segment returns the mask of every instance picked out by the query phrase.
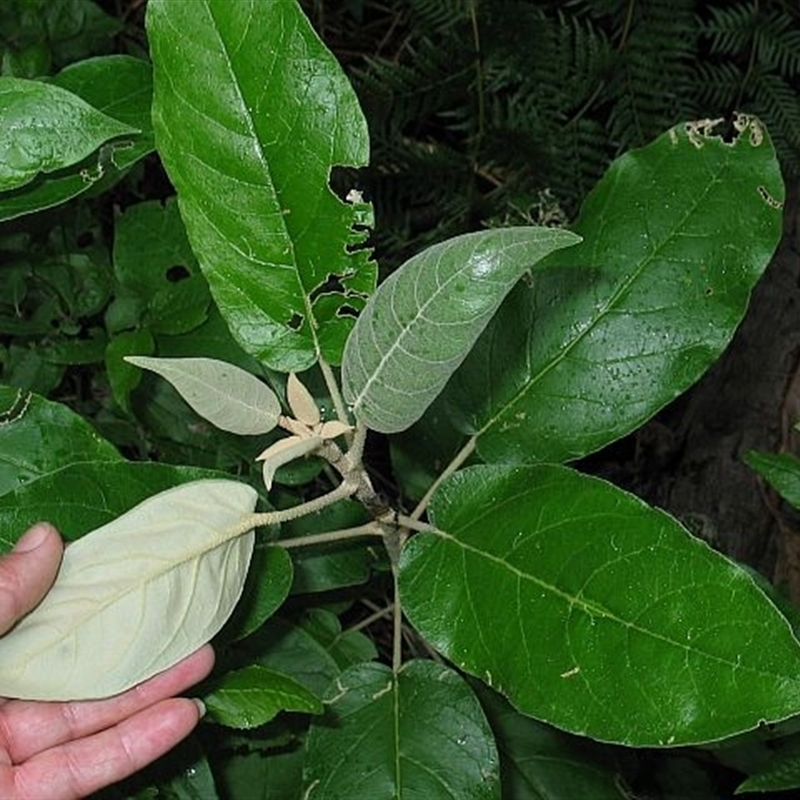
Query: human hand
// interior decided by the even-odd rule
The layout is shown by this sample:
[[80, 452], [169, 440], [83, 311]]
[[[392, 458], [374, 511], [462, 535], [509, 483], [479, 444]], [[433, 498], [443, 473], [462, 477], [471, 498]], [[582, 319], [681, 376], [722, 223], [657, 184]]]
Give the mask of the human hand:
[[[0, 797], [4, 800], [74, 800], [116, 782], [139, 770], [169, 750], [192, 731], [202, 715], [202, 705], [190, 699], [174, 697], [207, 676], [213, 665], [213, 650], [207, 645], [173, 667], [126, 692], [105, 700], [70, 702], [66, 703], [0, 699]], [[63, 551], [63, 545], [57, 531], [47, 523], [39, 523], [26, 532], [10, 554], [0, 557], [0, 634], [4, 632], [40, 601], [55, 580]]]

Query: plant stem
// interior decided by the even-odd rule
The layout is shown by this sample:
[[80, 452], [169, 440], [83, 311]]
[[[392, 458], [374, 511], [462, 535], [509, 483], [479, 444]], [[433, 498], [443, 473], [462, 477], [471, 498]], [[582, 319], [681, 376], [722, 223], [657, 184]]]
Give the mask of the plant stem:
[[375, 521], [360, 526], [304, 536], [270, 542], [270, 545], [288, 549], [311, 545], [343, 541], [368, 536], [384, 536], [384, 531]]
[[338, 419], [343, 423], [349, 425], [350, 421], [348, 416], [346, 407], [340, 390], [331, 366], [320, 356], [318, 364], [321, 371]]
[[475, 448], [477, 439], [473, 435], [462, 448], [454, 457], [445, 469], [436, 479], [412, 512], [410, 516], [411, 520], [418, 520], [426, 510], [431, 498], [442, 482], [455, 472], [469, 457], [473, 452]]
[[356, 475], [347, 475], [339, 486], [324, 495], [290, 508], [271, 512], [256, 513], [247, 517], [231, 532], [231, 536], [241, 535], [257, 527], [274, 525], [293, 520], [308, 515], [353, 495], [358, 489], [360, 485], [360, 477]]

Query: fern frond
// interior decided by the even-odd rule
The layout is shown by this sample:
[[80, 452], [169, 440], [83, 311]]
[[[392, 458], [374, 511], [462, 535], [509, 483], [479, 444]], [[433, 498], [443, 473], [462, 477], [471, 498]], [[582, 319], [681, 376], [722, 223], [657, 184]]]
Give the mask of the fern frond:
[[741, 54], [749, 48], [758, 17], [758, 8], [755, 0], [732, 6], [729, 2], [723, 7], [712, 7], [708, 9], [709, 21], [701, 26], [701, 32], [709, 38], [711, 54], [734, 55]]
[[788, 77], [794, 77], [800, 74], [800, 30], [796, 28], [797, 23], [786, 12], [778, 12], [765, 17], [757, 27], [754, 33], [754, 54], [756, 61]]

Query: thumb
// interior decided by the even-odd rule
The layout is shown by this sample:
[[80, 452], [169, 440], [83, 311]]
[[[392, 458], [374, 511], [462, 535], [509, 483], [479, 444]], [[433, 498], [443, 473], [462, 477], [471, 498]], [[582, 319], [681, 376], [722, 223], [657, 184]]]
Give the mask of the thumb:
[[0, 634], [5, 633], [18, 619], [37, 605], [52, 585], [59, 568], [63, 551], [63, 545], [56, 529], [47, 523], [37, 523], [20, 538], [11, 552], [0, 558]]

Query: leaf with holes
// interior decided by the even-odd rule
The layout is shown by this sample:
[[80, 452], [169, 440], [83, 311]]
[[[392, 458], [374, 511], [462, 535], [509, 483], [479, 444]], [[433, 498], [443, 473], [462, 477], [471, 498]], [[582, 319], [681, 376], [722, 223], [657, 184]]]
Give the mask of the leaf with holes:
[[70, 700], [107, 697], [121, 692], [180, 661], [214, 636], [231, 613], [241, 593], [253, 547], [253, 533], [241, 530], [242, 523], [255, 507], [257, 496], [251, 487], [229, 480], [203, 480], [173, 488], [147, 499], [122, 516], [88, 534], [67, 548], [54, 586], [39, 605], [0, 640], [0, 695], [39, 700]]
[[477, 436], [477, 452], [485, 461], [509, 463], [560, 462], [581, 457], [629, 433], [691, 385], [721, 354], [746, 310], [750, 292], [768, 264], [781, 236], [784, 187], [774, 150], [759, 120], [740, 116], [738, 137], [729, 143], [692, 123], [675, 127], [644, 148], [627, 153], [613, 163], [584, 204], [574, 230], [584, 238], [580, 245], [549, 255], [533, 285], [520, 284], [507, 299], [441, 398], [462, 434]]
[[199, 358], [170, 359], [139, 356], [126, 356], [124, 360], [139, 367], [150, 370], [169, 381], [196, 412], [220, 429], [243, 435], [254, 435], [269, 432], [276, 426], [280, 415], [280, 404], [274, 392], [257, 378], [239, 367], [215, 359]]
[[436, 531], [413, 536], [401, 554], [400, 585], [404, 613], [421, 634], [449, 660], [504, 693], [519, 711], [575, 733], [631, 746], [678, 746], [719, 740], [800, 713], [800, 648], [788, 624], [745, 571], [688, 534], [674, 519], [607, 483], [556, 465], [526, 466], [478, 466], [463, 470], [440, 486], [429, 509]]
[[154, 69], [153, 119], [158, 151], [174, 184], [189, 237], [218, 306], [242, 346], [268, 366], [279, 371], [304, 370], [321, 355], [331, 363], [339, 363], [346, 336], [376, 281], [375, 266], [362, 246], [372, 219], [371, 207], [351, 193], [352, 202], [341, 201], [328, 186], [332, 166], [362, 166], [368, 163], [368, 132], [355, 93], [337, 62], [318, 38], [295, 1], [219, 0], [152, 0], [148, 3], [147, 26]]
[[342, 367], [343, 392], [356, 417], [378, 432], [394, 433], [411, 426], [424, 412], [471, 349], [504, 298], [521, 276], [553, 251], [576, 244], [580, 238], [567, 231], [547, 228], [521, 227], [483, 231], [455, 237], [431, 247], [406, 262], [379, 287], [360, 316], [346, 346]]
[[111, 142], [65, 170], [41, 175], [23, 186], [0, 195], [0, 222], [58, 205], [89, 191], [109, 186], [119, 179], [131, 166], [154, 149], [150, 114], [152, 91], [152, 72], [149, 62], [123, 55], [113, 55], [85, 59], [68, 66], [52, 79], [52, 84], [73, 93], [98, 111], [137, 130], [119, 141]]

